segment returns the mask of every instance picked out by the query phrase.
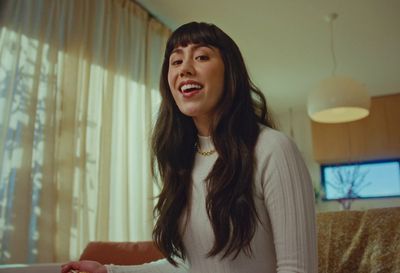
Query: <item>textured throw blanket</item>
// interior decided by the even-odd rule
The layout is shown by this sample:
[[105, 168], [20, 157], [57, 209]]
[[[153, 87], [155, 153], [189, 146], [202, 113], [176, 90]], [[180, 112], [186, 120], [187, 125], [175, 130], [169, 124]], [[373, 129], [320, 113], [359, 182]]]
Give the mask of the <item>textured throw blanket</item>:
[[392, 208], [374, 209], [363, 211], [347, 211], [319, 213], [317, 217], [318, 233], [319, 273], [387, 273], [400, 273], [400, 207]]

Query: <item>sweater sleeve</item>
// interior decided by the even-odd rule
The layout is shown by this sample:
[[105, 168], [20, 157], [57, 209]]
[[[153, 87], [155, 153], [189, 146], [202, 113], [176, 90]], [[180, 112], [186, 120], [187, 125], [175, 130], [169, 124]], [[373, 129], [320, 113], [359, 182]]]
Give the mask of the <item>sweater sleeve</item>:
[[123, 266], [113, 265], [106, 265], [107, 273], [187, 273], [188, 269], [187, 265], [182, 261], [178, 261], [178, 267], [176, 267], [171, 264], [165, 259], [161, 259], [156, 261], [140, 265]]
[[273, 136], [268, 142], [264, 143], [264, 147], [268, 146], [270, 150], [264, 163], [263, 178], [263, 188], [264, 200], [271, 223], [277, 261], [277, 273], [316, 273], [318, 262], [317, 255], [316, 232], [314, 193], [310, 177], [307, 168], [301, 155], [295, 144], [287, 137], [281, 133], [277, 132], [270, 132]]

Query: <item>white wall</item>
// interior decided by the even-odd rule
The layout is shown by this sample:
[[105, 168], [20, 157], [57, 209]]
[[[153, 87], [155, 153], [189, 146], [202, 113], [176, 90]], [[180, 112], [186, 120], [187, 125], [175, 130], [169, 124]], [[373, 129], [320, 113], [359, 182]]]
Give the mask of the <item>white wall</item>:
[[[321, 183], [320, 176], [320, 165], [314, 160], [312, 146], [311, 123], [307, 113], [306, 108], [299, 107], [292, 109], [292, 115], [289, 109], [286, 112], [275, 114], [274, 117], [279, 129], [289, 136], [291, 136], [298, 146], [304, 158], [309, 170], [314, 186], [320, 188]], [[400, 198], [388, 198], [384, 199], [380, 198], [381, 199], [371, 199], [357, 200], [352, 203], [352, 209], [358, 209], [362, 210], [372, 208], [400, 206]], [[333, 211], [341, 209], [341, 205], [335, 201], [319, 201], [317, 204], [317, 211]]]

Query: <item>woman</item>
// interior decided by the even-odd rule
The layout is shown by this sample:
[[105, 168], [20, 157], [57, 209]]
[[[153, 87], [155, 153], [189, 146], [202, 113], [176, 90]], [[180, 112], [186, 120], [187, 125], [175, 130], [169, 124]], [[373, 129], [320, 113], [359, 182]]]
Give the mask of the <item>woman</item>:
[[155, 210], [157, 220], [153, 233], [154, 240], [167, 259], [139, 266], [102, 266], [94, 262], [74, 262], [64, 265], [62, 272], [67, 272], [72, 269], [96, 273], [105, 272], [164, 272], [218, 273], [317, 272], [316, 236], [313, 191], [308, 172], [297, 148], [287, 137], [274, 129], [268, 113], [264, 96], [250, 80], [240, 51], [232, 39], [216, 26], [204, 23], [192, 22], [179, 27], [167, 42], [160, 83], [162, 101], [158, 118], [153, 135], [153, 154], [157, 162], [162, 188]]

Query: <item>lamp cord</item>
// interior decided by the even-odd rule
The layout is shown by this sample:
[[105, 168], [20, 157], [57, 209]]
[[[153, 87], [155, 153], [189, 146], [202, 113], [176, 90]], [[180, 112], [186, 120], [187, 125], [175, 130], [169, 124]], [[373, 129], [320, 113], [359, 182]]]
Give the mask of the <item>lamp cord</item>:
[[330, 44], [332, 57], [333, 65], [332, 72], [332, 76], [335, 76], [337, 66], [337, 62], [334, 47], [334, 43], [333, 26], [333, 20], [330, 20]]

